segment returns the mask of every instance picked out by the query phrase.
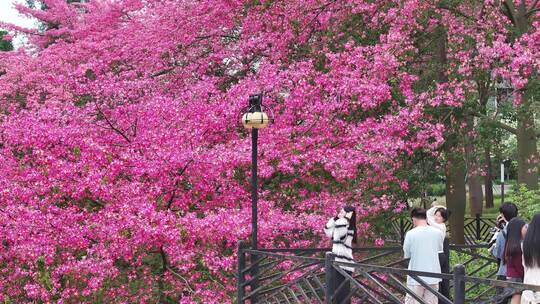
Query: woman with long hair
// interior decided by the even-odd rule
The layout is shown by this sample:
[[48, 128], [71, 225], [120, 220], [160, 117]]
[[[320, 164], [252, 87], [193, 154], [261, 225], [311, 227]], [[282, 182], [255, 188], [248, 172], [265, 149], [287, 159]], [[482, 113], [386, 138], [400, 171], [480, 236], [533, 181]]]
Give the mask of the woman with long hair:
[[[540, 285], [540, 213], [536, 213], [528, 227], [523, 242], [523, 254], [524, 276], [523, 284]], [[535, 304], [540, 303], [540, 292], [534, 292], [530, 290], [527, 290], [522, 293], [521, 304]]]
[[[522, 230], [525, 225], [525, 221], [519, 218], [514, 218], [508, 223], [507, 228], [506, 243], [504, 251], [504, 262], [507, 266], [506, 275], [508, 281], [515, 282], [523, 282], [524, 274], [524, 270], [522, 261]], [[511, 304], [519, 304], [521, 299], [521, 293], [516, 293], [512, 295]]]
[[[335, 255], [335, 261], [353, 263], [352, 244], [357, 244], [356, 217], [356, 213], [354, 208], [350, 206], [346, 206], [340, 210], [340, 211], [336, 217], [330, 218], [324, 229], [326, 235], [332, 239], [332, 251]], [[336, 282], [336, 289], [343, 283], [345, 285], [339, 289], [336, 295], [337, 303], [350, 303], [350, 299], [346, 299], [350, 291], [350, 284], [341, 273], [337, 273]], [[354, 270], [352, 267], [340, 266], [344, 271], [351, 275]]]

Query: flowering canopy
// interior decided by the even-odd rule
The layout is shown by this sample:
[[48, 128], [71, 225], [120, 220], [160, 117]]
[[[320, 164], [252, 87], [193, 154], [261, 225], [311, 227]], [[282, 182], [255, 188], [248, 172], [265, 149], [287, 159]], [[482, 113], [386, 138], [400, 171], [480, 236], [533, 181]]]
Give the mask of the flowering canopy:
[[407, 72], [406, 61], [416, 50], [411, 38], [420, 26], [416, 21], [422, 9], [420, 1], [275, 1], [101, 0], [67, 4], [65, 0], [45, 0], [46, 10], [33, 10], [20, 5], [18, 10], [42, 20], [46, 31], [35, 31], [3, 26], [30, 34], [30, 47], [0, 56], [0, 98], [2, 110], [0, 125], [0, 215], [2, 247], [0, 258], [0, 290], [4, 297], [18, 303], [37, 301], [65, 303], [116, 302], [221, 302], [233, 295], [236, 240], [248, 238], [250, 231], [249, 169], [250, 141], [239, 122], [250, 94], [264, 92], [264, 103], [274, 114], [275, 122], [261, 132], [259, 173], [262, 180], [260, 211], [260, 246], [308, 246], [316, 243], [326, 218], [347, 202], [357, 207], [361, 216], [402, 207], [393, 193], [407, 190], [408, 184], [396, 175], [406, 157], [419, 150], [431, 151], [441, 144], [443, 126], [432, 122], [425, 109], [440, 102], [452, 103], [451, 97], [439, 102], [412, 89], [418, 77]]

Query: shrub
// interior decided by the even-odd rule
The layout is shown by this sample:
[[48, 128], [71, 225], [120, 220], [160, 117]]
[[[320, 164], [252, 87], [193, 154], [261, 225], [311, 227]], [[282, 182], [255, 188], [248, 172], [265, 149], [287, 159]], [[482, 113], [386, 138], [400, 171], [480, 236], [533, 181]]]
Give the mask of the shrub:
[[431, 184], [428, 189], [428, 195], [431, 196], [444, 196], [446, 193], [446, 185], [443, 183], [434, 183], [436, 184]]
[[534, 214], [540, 212], [540, 189], [536, 190], [528, 190], [524, 185], [520, 185], [519, 190], [513, 193], [512, 197], [512, 201], [518, 206], [519, 210], [519, 216], [526, 220], [529, 222]]

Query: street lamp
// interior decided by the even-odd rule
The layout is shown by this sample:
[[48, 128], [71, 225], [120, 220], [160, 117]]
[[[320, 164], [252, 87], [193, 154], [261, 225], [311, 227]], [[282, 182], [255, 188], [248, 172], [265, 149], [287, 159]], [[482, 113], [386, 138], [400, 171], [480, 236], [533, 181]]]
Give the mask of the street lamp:
[[257, 209], [258, 196], [257, 191], [258, 184], [257, 175], [257, 152], [258, 130], [264, 128], [268, 125], [269, 121], [268, 115], [262, 111], [262, 94], [249, 95], [249, 106], [246, 113], [242, 116], [242, 123], [246, 129], [251, 129], [252, 141], [252, 166], [251, 187], [252, 209], [252, 249], [257, 249], [257, 234], [258, 230], [257, 219], [258, 216]]
[[[258, 198], [257, 190], [258, 186], [257, 175], [257, 152], [258, 130], [264, 128], [268, 125], [269, 121], [268, 115], [262, 110], [262, 94], [249, 95], [249, 105], [246, 113], [242, 117], [242, 124], [247, 129], [251, 129], [252, 141], [252, 170], [251, 183], [252, 215], [252, 249], [256, 251], [258, 242], [257, 238], [258, 232], [258, 226], [257, 222], [258, 216], [257, 206]], [[256, 255], [252, 255], [252, 263], [254, 266], [251, 273], [252, 278], [251, 291], [257, 290], [258, 286], [258, 277], [259, 273], [258, 260]], [[256, 292], [251, 298], [253, 303], [257, 302]]]

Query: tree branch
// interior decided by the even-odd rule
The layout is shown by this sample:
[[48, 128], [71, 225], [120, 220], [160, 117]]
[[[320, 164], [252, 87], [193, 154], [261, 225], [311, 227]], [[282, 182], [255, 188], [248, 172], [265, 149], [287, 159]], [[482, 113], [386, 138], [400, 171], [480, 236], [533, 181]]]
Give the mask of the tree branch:
[[184, 174], [188, 167], [193, 161], [193, 158], [186, 163], [186, 165], [179, 171], [178, 176], [178, 178], [175, 183], [173, 187], [174, 187], [170, 198], [167, 203], [167, 208], [165, 209], [169, 210], [170, 209], [174, 199], [175, 199], [176, 195], [176, 191], [180, 181], [179, 177], [180, 177]]
[[527, 12], [525, 16], [528, 17], [529, 17], [533, 14], [540, 11], [540, 7], [536, 7], [538, 8], [531, 9], [531, 10]]
[[129, 143], [131, 143], [131, 141], [124, 132], [119, 129], [115, 126], [114, 125], [102, 111], [99, 107], [100, 106], [96, 106], [97, 109], [99, 114], [103, 115], [102, 116], [105, 120], [108, 126], [114, 131], [122, 137]]
[[166, 254], [163, 248], [163, 246], [161, 246], [160, 249], [160, 254], [162, 262], [162, 267], [161, 271], [163, 275], [166, 271], [168, 266]]
[[512, 0], [505, 0], [503, 3], [507, 11], [508, 15], [509, 18], [514, 25], [517, 25], [516, 20], [515, 12], [516, 13], [514, 4]]
[[534, 11], [536, 10], [536, 12], [539, 8], [537, 6], [540, 1], [540, 0], [535, 0], [531, 6], [528, 13], [526, 14], [528, 15]]
[[192, 293], [194, 292], [194, 290], [190, 285], [188, 280], [184, 277], [175, 271], [172, 267], [168, 266], [167, 265], [167, 270], [176, 277], [182, 279], [185, 283], [189, 291]]
[[150, 75], [151, 78], [153, 78], [167, 74], [173, 71], [176, 67], [176, 65], [173, 65], [172, 67], [165, 69]]

